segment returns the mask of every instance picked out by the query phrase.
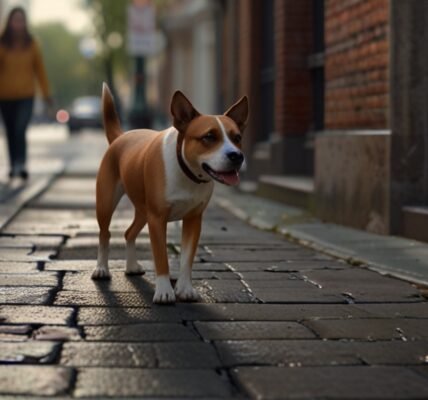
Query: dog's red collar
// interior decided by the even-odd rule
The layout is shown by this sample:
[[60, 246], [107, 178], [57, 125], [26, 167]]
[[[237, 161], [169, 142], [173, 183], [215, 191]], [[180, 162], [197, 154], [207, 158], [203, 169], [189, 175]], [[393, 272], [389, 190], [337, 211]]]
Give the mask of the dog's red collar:
[[189, 179], [198, 184], [204, 183], [208, 183], [209, 181], [198, 178], [190, 169], [185, 162], [182, 156], [182, 144], [184, 139], [183, 135], [179, 133], [177, 139], [177, 144], [176, 148], [177, 158], [179, 164], [183, 172]]

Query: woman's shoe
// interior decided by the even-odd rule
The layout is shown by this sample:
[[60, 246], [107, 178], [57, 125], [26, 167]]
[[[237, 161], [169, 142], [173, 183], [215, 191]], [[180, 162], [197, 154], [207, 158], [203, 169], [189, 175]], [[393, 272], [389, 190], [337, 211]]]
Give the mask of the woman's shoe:
[[20, 173], [20, 177], [24, 180], [27, 180], [29, 176], [28, 172], [26, 170], [22, 170]]

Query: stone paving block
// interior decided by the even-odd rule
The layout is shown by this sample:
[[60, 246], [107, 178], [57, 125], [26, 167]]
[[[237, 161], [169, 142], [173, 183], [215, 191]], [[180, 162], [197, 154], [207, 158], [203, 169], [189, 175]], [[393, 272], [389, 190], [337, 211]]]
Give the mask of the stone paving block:
[[1, 326], [0, 324], [0, 333], [8, 333], [13, 334], [26, 335], [30, 333], [32, 329], [33, 328], [29, 325], [6, 325], [2, 324]]
[[358, 365], [363, 363], [373, 365], [418, 365], [425, 364], [428, 350], [428, 341], [420, 341], [406, 342], [397, 340], [389, 341], [367, 342], [352, 341], [322, 340], [231, 340], [215, 342], [222, 362], [226, 367], [245, 365], [301, 366]]
[[51, 296], [52, 288], [46, 287], [34, 287], [30, 288], [26, 287], [0, 287], [0, 304], [32, 304], [34, 305], [47, 304]]
[[152, 306], [153, 292], [134, 292], [136, 293], [129, 292], [125, 293], [121, 292], [101, 291], [97, 292], [66, 291], [61, 290], [56, 296], [54, 303], [55, 305], [76, 306], [94, 306], [117, 307], [147, 307]]
[[153, 293], [153, 287], [144, 276], [138, 275], [133, 276], [125, 275], [124, 271], [119, 271], [115, 270], [111, 272], [112, 278], [109, 280], [95, 280], [91, 279], [91, 271], [75, 273], [67, 273], [63, 281], [63, 289], [71, 291], [98, 292], [104, 293], [119, 292], [146, 292]]
[[0, 342], [26, 342], [28, 339], [29, 338], [25, 335], [9, 333], [1, 333], [0, 331]]
[[373, 340], [385, 340], [398, 339], [409, 340], [424, 339], [428, 338], [428, 319], [395, 319], [363, 319], [333, 320], [305, 321], [303, 324], [318, 334], [321, 338], [336, 339], [340, 339], [345, 338], [350, 339]]
[[347, 367], [321, 367], [291, 368], [259, 367], [243, 367], [235, 369], [232, 373], [235, 381], [240, 386], [248, 393], [251, 398], [276, 399], [288, 398], [293, 399], [384, 399], [424, 399], [428, 397], [428, 381], [411, 370], [402, 367], [345, 366]]
[[414, 371], [427, 379], [428, 379], [428, 366], [424, 365], [426, 366], [420, 366], [412, 367], [411, 369]]
[[146, 323], [142, 324], [121, 325], [109, 326], [88, 326], [84, 327], [85, 339], [88, 341], [103, 341], [126, 342], [177, 341], [190, 341], [199, 340], [198, 336], [193, 331], [181, 324], [173, 323]]
[[269, 289], [277, 290], [280, 289], [284, 291], [291, 289], [292, 291], [297, 289], [302, 290], [310, 290], [314, 288], [312, 284], [306, 281], [299, 279], [283, 279], [279, 278], [278, 280], [271, 279], [265, 280], [250, 280], [244, 278], [243, 280], [248, 287], [253, 291], [259, 290], [263, 291]]
[[[95, 260], [89, 260], [78, 259], [74, 260], [51, 260], [45, 263], [44, 270], [51, 271], [88, 271], [92, 272], [96, 265]], [[217, 272], [226, 272], [230, 273], [230, 269], [226, 265], [219, 263], [193, 263], [193, 273], [200, 279], [208, 279], [202, 274], [198, 275], [199, 273], [209, 272], [209, 274], [214, 274]], [[124, 258], [123, 260], [109, 260], [109, 270], [118, 270], [124, 272], [126, 262]], [[146, 271], [154, 271], [153, 261], [148, 259], [140, 259], [139, 261]], [[174, 270], [179, 268], [179, 260], [175, 257], [170, 257], [169, 262], [172, 273]], [[227, 278], [232, 278], [229, 274]], [[224, 275], [220, 275], [219, 277], [224, 277]], [[1, 262], [0, 264], [0, 272], [1, 270]]]
[[48, 366], [6, 366], [0, 365], [0, 394], [19, 395], [52, 396], [64, 394], [69, 389], [72, 378], [72, 371], [68, 368]]
[[329, 258], [322, 254], [306, 250], [283, 250], [247, 251], [243, 250], [238, 247], [237, 248], [229, 251], [225, 250], [218, 251], [218, 254], [209, 254], [199, 257], [201, 261], [208, 262], [224, 262], [231, 263], [239, 261], [240, 262], [254, 262], [261, 259], [266, 261], [277, 262], [289, 260], [327, 260]]
[[8, 227], [8, 231], [14, 232], [12, 228], [15, 223], [33, 223], [41, 221], [45, 223], [49, 223], [53, 224], [61, 222], [73, 222], [87, 220], [91, 216], [95, 216], [94, 211], [90, 212], [85, 211], [81, 210], [58, 210], [50, 209], [52, 210], [37, 209], [29, 207], [22, 210], [19, 214], [12, 222]]
[[46, 251], [48, 250], [34, 251], [33, 253], [32, 249], [20, 248], [11, 248], [9, 249], [3, 249], [0, 253], [0, 262], [28, 262], [47, 261], [51, 257], [55, 255], [55, 251]]
[[[45, 263], [44, 270], [47, 271], [68, 271], [72, 272], [79, 271], [92, 271], [96, 266], [96, 261], [92, 260], [77, 259], [75, 260], [51, 260]], [[116, 270], [125, 271], [125, 260], [109, 260], [109, 268], [111, 271]]]
[[[69, 238], [63, 247], [69, 249], [82, 248], [98, 248], [99, 240], [98, 235], [96, 236], [84, 236]], [[138, 238], [136, 242], [136, 247], [142, 249], [146, 250], [150, 250], [150, 241], [147, 233], [140, 233]], [[124, 236], [120, 237], [112, 237], [109, 242], [111, 248], [118, 248], [125, 249], [126, 242]]]
[[158, 368], [215, 368], [220, 366], [220, 362], [216, 354], [214, 347], [207, 343], [197, 342], [184, 342], [146, 343], [90, 342], [68, 342], [63, 345], [60, 363], [63, 365], [81, 367], [87, 366], [96, 367], [121, 367]]
[[417, 303], [403, 303], [387, 304], [389, 303], [381, 304], [356, 304], [353, 306], [357, 309], [367, 313], [369, 317], [382, 318], [428, 318], [428, 302], [419, 302]]
[[[62, 260], [84, 259], [93, 260], [97, 259], [97, 247], [87, 248], [83, 247], [81, 248], [62, 248], [59, 253], [57, 259]], [[109, 259], [114, 260], [125, 260], [125, 248], [112, 247], [109, 252]], [[137, 249], [137, 259], [146, 259], [151, 257], [151, 249]]]
[[306, 339], [317, 338], [312, 332], [302, 325], [296, 322], [289, 322], [265, 321], [261, 322], [249, 321], [245, 322], [239, 321], [232, 321], [228, 322], [196, 322], [195, 326], [202, 337], [206, 340], [218, 340], [241, 339]]
[[267, 262], [263, 260], [257, 260], [259, 261], [247, 262], [230, 262], [228, 263], [232, 268], [238, 272], [252, 272], [263, 271], [273, 273], [300, 272], [310, 270], [336, 270], [352, 268], [343, 261], [331, 260], [292, 260], [276, 262]]
[[41, 232], [51, 235], [69, 235], [71, 236], [75, 234], [77, 229], [78, 224], [74, 223], [73, 224], [65, 222], [56, 224], [50, 223], [34, 222], [22, 222], [14, 220], [3, 230], [3, 233], [10, 234], [25, 234], [36, 235]]
[[3, 342], [0, 345], [0, 363], [19, 363], [30, 364], [49, 363], [53, 362], [59, 351], [59, 344], [52, 342], [42, 342], [44, 343], [33, 342], [19, 343]]
[[0, 274], [12, 274], [16, 273], [19, 274], [26, 273], [24, 274], [30, 273], [34, 273], [38, 272], [37, 263], [35, 262], [0, 262]]
[[54, 341], [78, 341], [82, 339], [79, 332], [77, 328], [72, 327], [58, 326], [43, 326], [33, 332], [32, 337], [35, 340], [41, 341], [45, 340]]
[[173, 307], [154, 306], [143, 308], [128, 308], [114, 307], [109, 309], [102, 307], [79, 307], [78, 320], [79, 325], [112, 325], [133, 324], [143, 322], [149, 322], [168, 321], [172, 322], [187, 321], [297, 321], [308, 319], [359, 318], [369, 316], [366, 312], [356, 309], [354, 305], [314, 304], [254, 304], [250, 303], [242, 304], [225, 303], [221, 304], [209, 303], [178, 303]]
[[[149, 272], [144, 275], [126, 275], [124, 271], [112, 270], [111, 272], [112, 278], [109, 280], [92, 280], [91, 275], [92, 271], [88, 271], [76, 273], [67, 273], [63, 281], [63, 290], [85, 291], [106, 292], [146, 292], [153, 293], [155, 282], [155, 273]], [[193, 274], [194, 280], [206, 279], [208, 276], [212, 280], [222, 280], [221, 276], [228, 280], [230, 279], [239, 280], [238, 276], [230, 272], [220, 272], [198, 271]], [[177, 272], [171, 272], [171, 280], [178, 279], [179, 273]]]
[[361, 365], [362, 361], [358, 353], [353, 350], [352, 343], [314, 340], [230, 340], [228, 341], [218, 341], [214, 344], [217, 348], [222, 364], [227, 367], [243, 365], [265, 365], [298, 367], [305, 366], [351, 365]]
[[0, 248], [8, 247], [11, 248], [36, 248], [40, 250], [47, 250], [59, 247], [62, 243], [65, 237], [61, 236], [35, 235], [18, 235], [14, 236], [10, 235], [0, 235]]
[[299, 273], [280, 272], [258, 271], [242, 271], [244, 272], [238, 271], [239, 274], [244, 281], [250, 281], [255, 283], [261, 281], [279, 281], [284, 284], [291, 283], [288, 281], [303, 281], [303, 279]]
[[245, 303], [254, 302], [255, 299], [243, 284], [237, 280], [203, 280], [193, 282], [194, 286], [202, 296], [203, 300], [206, 302], [231, 303]]
[[229, 267], [225, 264], [221, 263], [205, 263], [207, 262], [202, 263], [194, 262], [193, 265], [193, 273], [196, 273], [201, 271], [218, 272], [229, 272], [231, 271]]
[[281, 251], [279, 250], [286, 251], [307, 250], [307, 249], [297, 244], [293, 243], [281, 238], [281, 236], [277, 236], [279, 240], [275, 242], [267, 241], [262, 241], [257, 243], [247, 244], [244, 243], [240, 244], [205, 244], [202, 239], [199, 244], [198, 248], [205, 250], [206, 252], [214, 254], [223, 252], [224, 251], [229, 252], [238, 250], [245, 252], [258, 252]]
[[261, 301], [265, 303], [336, 303], [338, 304], [346, 302], [346, 299], [338, 293], [339, 294], [334, 294], [326, 292], [313, 286], [314, 287], [308, 287], [304, 289], [293, 289], [287, 288], [283, 289], [279, 288], [258, 288], [252, 289], [253, 294]]
[[61, 177], [55, 181], [49, 189], [49, 192], [56, 193], [62, 193], [67, 192], [71, 194], [78, 193], [91, 193], [93, 197], [95, 195], [96, 179], [93, 177], [82, 177], [75, 177], [77, 178], [69, 177]]
[[21, 306], [0, 306], [0, 323], [9, 323], [16, 324], [20, 323], [37, 324], [65, 325], [69, 323], [73, 314], [73, 309], [68, 307], [34, 306], [23, 305]]
[[110, 308], [104, 307], [80, 307], [78, 313], [78, 325], [114, 325], [133, 324], [145, 322], [159, 322], [163, 321], [172, 322], [181, 322], [181, 318], [176, 307], [154, 306], [150, 308], [128, 308], [114, 307]]
[[214, 371], [206, 370], [168, 370], [148, 369], [92, 368], [79, 370], [74, 396], [79, 397], [143, 397], [158, 398], [162, 397], [173, 398], [230, 398], [232, 391], [231, 385]]
[[31, 204], [32, 207], [44, 209], [66, 209], [70, 210], [91, 209], [91, 210], [95, 208], [95, 197], [93, 194], [75, 193], [72, 194], [68, 193], [53, 193], [49, 191], [38, 198], [32, 201]]
[[175, 305], [176, 310], [181, 316], [183, 320], [216, 321], [297, 321], [309, 319], [356, 318], [367, 317], [367, 313], [361, 310], [357, 310], [353, 305], [343, 304], [242, 304], [237, 303], [217, 304], [210, 304], [196, 303], [188, 304], [183, 303]]
[[405, 341], [394, 340], [390, 341], [364, 342], [353, 342], [353, 346], [358, 354], [365, 363], [372, 365], [409, 365], [426, 364], [428, 360], [428, 341], [424, 340], [410, 341]]
[[380, 274], [361, 268], [352, 268], [352, 269], [337, 271], [308, 271], [304, 274], [309, 280], [318, 284], [326, 290], [349, 294], [355, 302], [398, 302], [403, 301], [407, 302], [414, 301], [419, 301], [423, 298], [419, 294], [418, 290], [412, 285], [406, 282], [380, 275]]
[[58, 275], [54, 272], [37, 272], [39, 273], [21, 274], [0, 274], [0, 286], [4, 287], [25, 286], [54, 287], [58, 285]]

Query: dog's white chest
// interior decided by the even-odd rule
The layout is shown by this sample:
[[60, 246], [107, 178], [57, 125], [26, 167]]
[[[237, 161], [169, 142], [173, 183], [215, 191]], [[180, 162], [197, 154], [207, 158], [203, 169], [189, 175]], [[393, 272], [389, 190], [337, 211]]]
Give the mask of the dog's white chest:
[[198, 184], [191, 181], [182, 171], [177, 161], [176, 148], [177, 132], [173, 127], [165, 136], [163, 142], [163, 156], [165, 168], [166, 181], [165, 194], [166, 201], [170, 206], [170, 212], [168, 218], [169, 221], [180, 220], [188, 213], [196, 208], [205, 207], [211, 197], [213, 189], [213, 182]]

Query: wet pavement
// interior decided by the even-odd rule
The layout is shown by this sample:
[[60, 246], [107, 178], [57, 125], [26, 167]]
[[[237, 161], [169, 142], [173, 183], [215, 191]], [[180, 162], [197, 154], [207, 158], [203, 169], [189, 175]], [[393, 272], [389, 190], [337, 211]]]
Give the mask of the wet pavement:
[[[121, 397], [224, 399], [238, 398], [273, 399], [428, 399], [428, 305], [423, 287], [353, 265], [275, 234], [254, 228], [212, 203], [205, 216], [202, 235], [194, 265], [194, 283], [201, 296], [200, 303], [178, 303], [172, 306], [153, 305], [154, 275], [147, 229], [142, 232], [137, 243], [138, 256], [146, 270], [145, 276], [124, 275], [124, 232], [132, 220], [133, 212], [126, 198], [121, 202], [112, 222], [111, 281], [92, 282], [90, 274], [95, 265], [98, 230], [94, 210], [94, 188], [96, 168], [105, 145], [103, 135], [84, 135], [72, 141], [64, 173], [42, 194], [26, 205], [0, 232], [0, 398], [38, 397], [53, 396], [58, 398]], [[172, 282], [177, 278], [180, 249], [180, 224], [172, 222], [167, 233]]]

